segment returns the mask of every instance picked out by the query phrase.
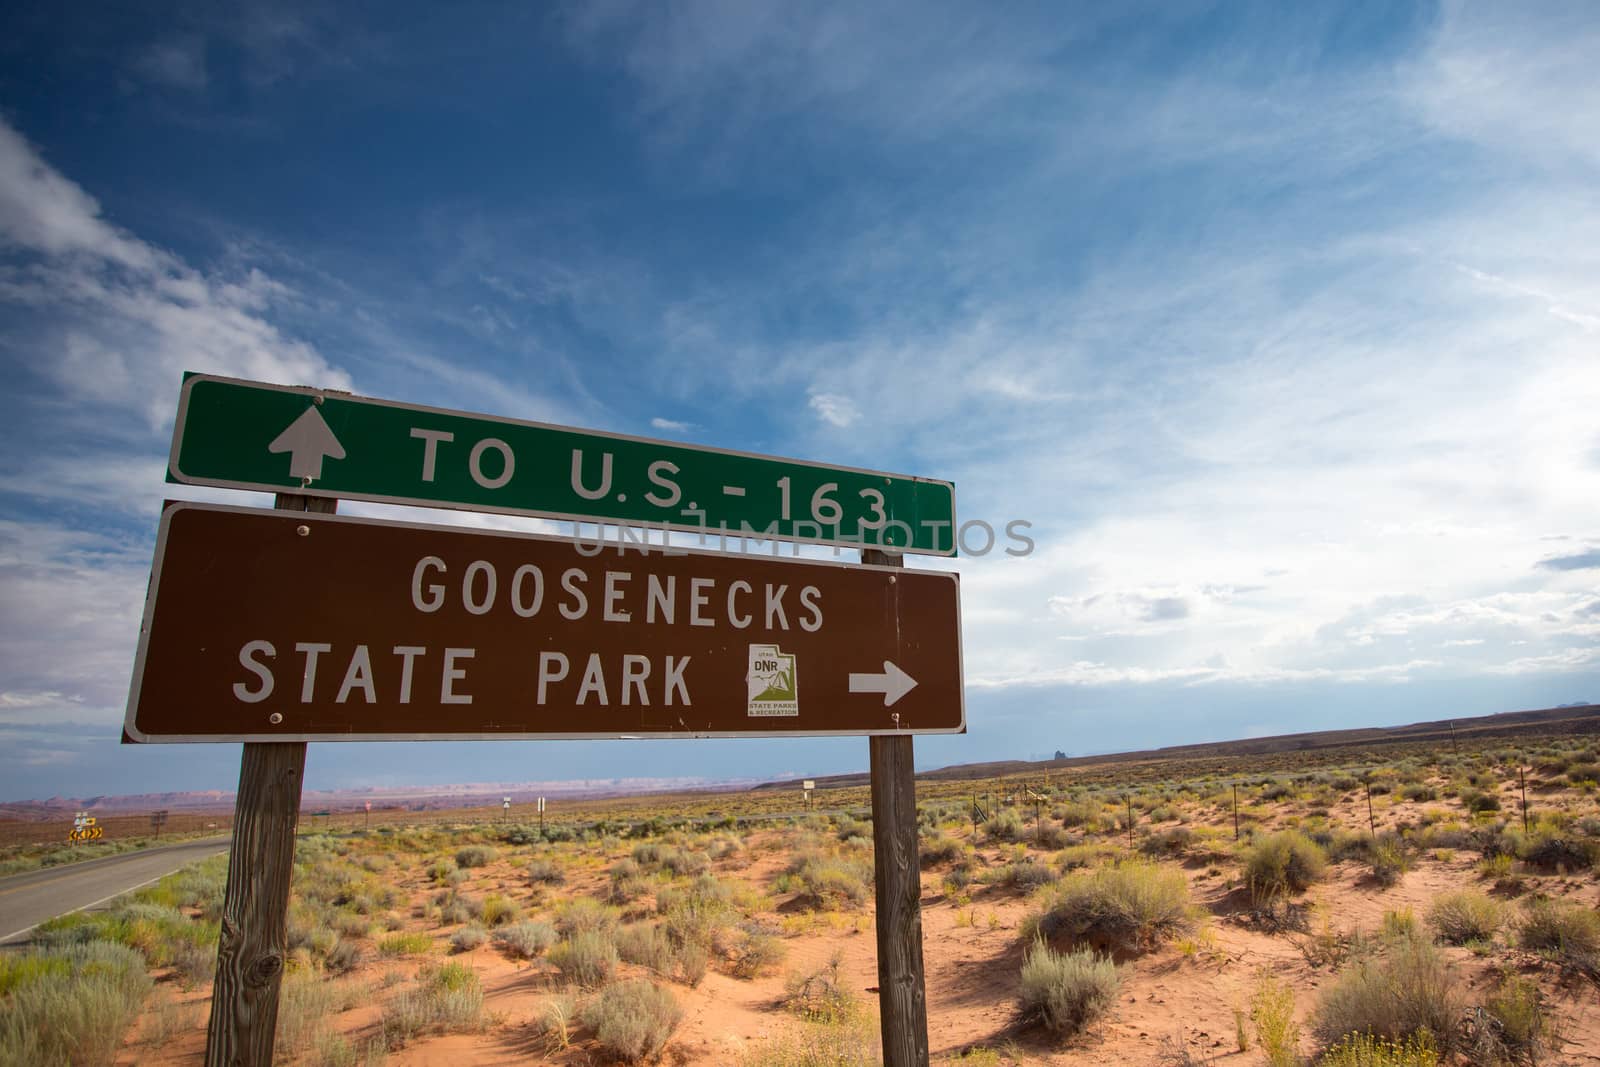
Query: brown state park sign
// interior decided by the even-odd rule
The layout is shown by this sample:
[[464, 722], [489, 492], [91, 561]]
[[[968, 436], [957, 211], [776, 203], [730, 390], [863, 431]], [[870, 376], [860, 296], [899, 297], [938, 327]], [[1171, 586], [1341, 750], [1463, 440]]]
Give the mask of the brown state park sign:
[[125, 727], [128, 740], [137, 742], [778, 736], [965, 732], [957, 574], [651, 547], [581, 544], [571, 540], [293, 512], [175, 503], [163, 513]]

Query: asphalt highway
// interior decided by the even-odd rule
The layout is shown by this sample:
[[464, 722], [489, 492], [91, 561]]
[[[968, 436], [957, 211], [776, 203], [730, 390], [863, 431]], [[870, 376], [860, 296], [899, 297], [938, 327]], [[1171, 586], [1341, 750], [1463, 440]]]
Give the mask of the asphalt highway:
[[227, 850], [230, 838], [214, 837], [109, 856], [63, 866], [49, 867], [0, 879], [0, 943], [24, 940], [33, 927], [51, 917], [95, 906], [131, 890], [147, 884], [190, 863]]

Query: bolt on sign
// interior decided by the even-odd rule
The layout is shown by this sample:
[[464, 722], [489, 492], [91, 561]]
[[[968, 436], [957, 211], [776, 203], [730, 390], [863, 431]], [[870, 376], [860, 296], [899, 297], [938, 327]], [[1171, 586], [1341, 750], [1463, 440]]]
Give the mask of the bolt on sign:
[[295, 512], [176, 503], [163, 513], [125, 729], [134, 741], [242, 741], [582, 737], [823, 735], [964, 732], [957, 574], [620, 544], [596, 551], [563, 539]]
[[402, 404], [342, 393], [191, 374], [183, 382], [169, 463], [168, 480], [181, 483], [660, 527], [719, 536], [729, 534], [947, 556], [956, 555], [953, 483]]

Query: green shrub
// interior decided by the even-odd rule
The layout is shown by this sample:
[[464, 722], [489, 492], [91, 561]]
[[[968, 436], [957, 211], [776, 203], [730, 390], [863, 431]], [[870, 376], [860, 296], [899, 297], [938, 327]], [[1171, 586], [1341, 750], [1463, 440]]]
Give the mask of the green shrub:
[[378, 944], [378, 950], [381, 955], [388, 957], [431, 953], [433, 946], [432, 938], [422, 932], [395, 934], [381, 939]]
[[384, 1007], [381, 1022], [381, 1030], [386, 1046], [395, 1049], [417, 1035], [482, 1031], [486, 1025], [483, 1009], [483, 996], [478, 976], [459, 962], [450, 962], [436, 967], [426, 967], [420, 972], [418, 986], [403, 991]]
[[671, 992], [645, 979], [633, 979], [608, 986], [581, 1011], [582, 1021], [593, 1030], [598, 1044], [611, 1056], [629, 1063], [637, 1063], [657, 1058], [682, 1019], [682, 1012]]
[[623, 927], [618, 931], [615, 939], [618, 955], [623, 961], [645, 967], [664, 977], [671, 977], [676, 970], [677, 956], [672, 942], [656, 924], [637, 924]]
[[522, 921], [501, 928], [494, 933], [494, 941], [506, 955], [514, 959], [520, 958], [529, 959], [535, 958], [547, 951], [557, 940], [556, 930], [546, 922]]
[[1492, 941], [1506, 921], [1505, 909], [1499, 902], [1485, 894], [1470, 889], [1441, 895], [1434, 900], [1428, 911], [1427, 921], [1441, 941], [1454, 945]]
[[455, 856], [455, 861], [458, 867], [465, 869], [485, 866], [498, 858], [498, 851], [489, 846], [479, 845], [472, 845], [458, 850]]
[[1030, 948], [1022, 965], [1019, 995], [1024, 1016], [1039, 1022], [1059, 1037], [1072, 1037], [1103, 1015], [1114, 1003], [1120, 984], [1119, 972], [1111, 960], [1086, 949], [1057, 954], [1040, 938]]
[[1399, 839], [1391, 835], [1386, 835], [1374, 842], [1369, 851], [1369, 862], [1372, 881], [1385, 888], [1390, 887], [1398, 883], [1401, 877], [1410, 867], [1410, 861], [1403, 844]]
[[1049, 940], [1087, 941], [1102, 947], [1149, 948], [1191, 926], [1188, 902], [1188, 883], [1181, 871], [1145, 862], [1128, 862], [1118, 866], [1076, 871], [1043, 893], [1041, 909], [1032, 914], [1024, 924], [1024, 936], [1041, 936]]
[[113, 1063], [123, 1035], [134, 1022], [152, 986], [143, 956], [128, 946], [101, 941], [92, 941], [47, 952], [32, 951], [18, 956], [0, 956], [0, 989], [7, 991], [0, 1017], [0, 1063], [98, 1065]]
[[1453, 971], [1433, 943], [1412, 937], [1390, 941], [1383, 956], [1369, 955], [1359, 959], [1338, 976], [1334, 984], [1323, 992], [1315, 1016], [1315, 1033], [1325, 1046], [1335, 1045], [1350, 1035], [1365, 1035], [1401, 1042], [1425, 1031], [1450, 1050], [1463, 1007]]
[[1287, 893], [1302, 893], [1321, 877], [1326, 865], [1326, 856], [1321, 848], [1300, 832], [1290, 830], [1259, 837], [1250, 845], [1245, 858], [1245, 880], [1253, 898], [1259, 902], [1271, 901]]
[[1264, 973], [1258, 981], [1251, 1003], [1251, 1018], [1256, 1027], [1258, 1041], [1270, 1067], [1298, 1067], [1300, 1061], [1299, 1052], [1300, 1030], [1294, 1016], [1294, 997], [1292, 989], [1286, 984], [1274, 980]]
[[619, 959], [617, 946], [613, 934], [608, 930], [590, 930], [575, 933], [549, 950], [548, 957], [566, 979], [588, 988], [596, 988], [607, 982], [615, 971]]
[[485, 925], [492, 928], [516, 921], [520, 916], [520, 907], [513, 901], [500, 894], [490, 894], [484, 900], [482, 906], [482, 919]]

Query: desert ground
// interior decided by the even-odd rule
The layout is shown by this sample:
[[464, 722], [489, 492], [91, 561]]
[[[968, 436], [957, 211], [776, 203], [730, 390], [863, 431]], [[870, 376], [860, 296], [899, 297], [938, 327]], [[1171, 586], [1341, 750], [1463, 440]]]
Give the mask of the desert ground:
[[[1581, 736], [1420, 745], [1082, 767], [1003, 779], [919, 784], [923, 934], [930, 1047], [935, 1064], [1600, 1064], [1600, 744]], [[302, 820], [276, 1040], [279, 1063], [496, 1064], [852, 1065], [878, 1063], [871, 830], [862, 789], [822, 790], [812, 813], [785, 812], [799, 797], [769, 793], [619, 800], [565, 810], [542, 831], [526, 811], [451, 813], [411, 825], [399, 814], [363, 830], [356, 820]], [[201, 1062], [226, 865], [219, 857], [93, 911], [50, 921], [27, 950], [0, 955], [0, 1061], [140, 1064]]]

